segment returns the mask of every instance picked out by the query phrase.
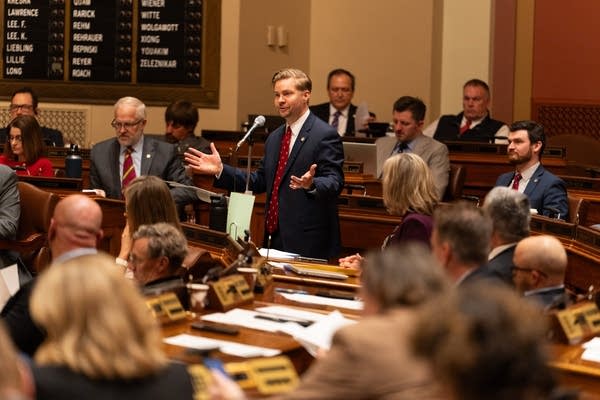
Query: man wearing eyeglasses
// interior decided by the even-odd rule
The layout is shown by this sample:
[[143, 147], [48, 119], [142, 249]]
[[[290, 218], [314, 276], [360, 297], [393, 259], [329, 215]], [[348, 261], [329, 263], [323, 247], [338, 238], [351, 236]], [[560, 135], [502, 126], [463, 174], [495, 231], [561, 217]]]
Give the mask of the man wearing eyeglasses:
[[547, 235], [540, 235], [526, 238], [520, 241], [516, 246], [513, 258], [512, 274], [516, 289], [525, 297], [537, 301], [547, 309], [564, 306], [567, 301], [564, 286], [564, 279], [567, 263], [567, 254], [562, 244], [557, 238]]
[[[37, 117], [38, 115], [38, 98], [32, 88], [28, 87], [24, 87], [16, 90], [11, 97], [11, 102], [9, 106], [9, 111], [11, 120], [20, 115], [29, 115]], [[46, 145], [60, 147], [64, 146], [63, 134], [58, 130], [42, 126], [41, 129], [44, 142]], [[8, 128], [2, 128], [0, 131], [0, 143], [6, 143]]]
[[[91, 153], [90, 178], [91, 188], [104, 190], [106, 197], [118, 199], [123, 198], [123, 189], [136, 177], [144, 175], [151, 175], [159, 177], [166, 181], [173, 181], [187, 185], [193, 185], [192, 181], [186, 174], [182, 163], [173, 145], [153, 138], [144, 136], [144, 130], [146, 123], [146, 112], [144, 103], [133, 97], [123, 97], [114, 104], [114, 118], [110, 125], [115, 131], [116, 137], [101, 142], [93, 146]], [[176, 203], [182, 205], [193, 202], [197, 199], [195, 191], [184, 188], [172, 188], [171, 192]]]

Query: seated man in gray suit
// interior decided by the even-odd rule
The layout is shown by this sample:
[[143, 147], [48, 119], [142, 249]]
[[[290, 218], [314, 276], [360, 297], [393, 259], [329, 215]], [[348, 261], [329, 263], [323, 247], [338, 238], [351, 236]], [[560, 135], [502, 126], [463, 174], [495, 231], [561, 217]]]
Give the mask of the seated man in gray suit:
[[428, 164], [433, 176], [437, 194], [441, 200], [448, 184], [450, 165], [447, 146], [423, 134], [422, 130], [426, 111], [426, 106], [421, 99], [409, 96], [401, 96], [393, 105], [393, 123], [396, 137], [384, 137], [377, 140], [378, 153], [384, 153], [390, 155], [405, 152], [410, 152], [418, 155]]
[[[183, 165], [173, 145], [150, 137], [144, 137], [144, 128], [146, 124], [146, 116], [145, 105], [139, 99], [132, 97], [123, 97], [117, 101], [114, 107], [114, 118], [110, 125], [115, 129], [116, 137], [101, 142], [95, 145], [91, 151], [90, 182], [92, 188], [104, 190], [107, 198], [123, 199], [122, 191], [136, 176], [149, 175], [157, 176], [166, 181], [173, 181], [187, 185], [193, 185], [191, 178], [186, 175]], [[194, 190], [179, 187], [171, 189], [174, 200], [179, 205], [190, 203], [198, 199]]]

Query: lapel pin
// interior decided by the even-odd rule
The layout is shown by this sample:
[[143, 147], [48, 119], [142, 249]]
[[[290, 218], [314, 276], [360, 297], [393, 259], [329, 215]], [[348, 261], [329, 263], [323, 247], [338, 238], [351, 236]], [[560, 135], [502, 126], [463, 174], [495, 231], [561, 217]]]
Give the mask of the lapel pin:
[[300, 138], [301, 142], [304, 142], [305, 138], [306, 137], [302, 137]]
[[151, 158], [151, 154], [146, 154], [146, 158]]

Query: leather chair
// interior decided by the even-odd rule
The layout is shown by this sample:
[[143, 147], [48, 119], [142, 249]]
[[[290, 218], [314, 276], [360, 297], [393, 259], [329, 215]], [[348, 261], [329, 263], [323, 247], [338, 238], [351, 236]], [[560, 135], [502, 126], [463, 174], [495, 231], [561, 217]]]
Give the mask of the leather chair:
[[568, 195], [569, 211], [569, 222], [573, 223], [577, 225], [587, 226], [587, 217], [589, 206], [590, 205], [589, 201], [583, 198], [571, 195]]
[[445, 191], [444, 195], [442, 199], [443, 202], [451, 202], [463, 198], [462, 193], [466, 177], [466, 169], [463, 165], [457, 164], [450, 164], [450, 168], [448, 185]]
[[40, 189], [26, 182], [17, 182], [20, 198], [20, 206], [21, 210], [19, 223], [16, 240], [0, 240], [0, 249], [11, 250], [18, 252], [22, 260], [32, 273], [37, 273], [44, 269], [50, 262], [50, 250], [48, 244], [48, 230], [55, 206], [59, 200], [59, 196], [55, 194]]

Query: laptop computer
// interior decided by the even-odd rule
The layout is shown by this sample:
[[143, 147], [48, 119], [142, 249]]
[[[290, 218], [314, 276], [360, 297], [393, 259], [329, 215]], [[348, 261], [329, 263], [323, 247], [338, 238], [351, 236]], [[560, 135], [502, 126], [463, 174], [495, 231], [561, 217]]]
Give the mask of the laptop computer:
[[363, 163], [363, 174], [369, 174], [378, 177], [381, 172], [378, 168], [377, 155], [377, 147], [375, 143], [354, 142], [344, 141], [343, 143], [344, 157], [345, 161], [354, 161]]

